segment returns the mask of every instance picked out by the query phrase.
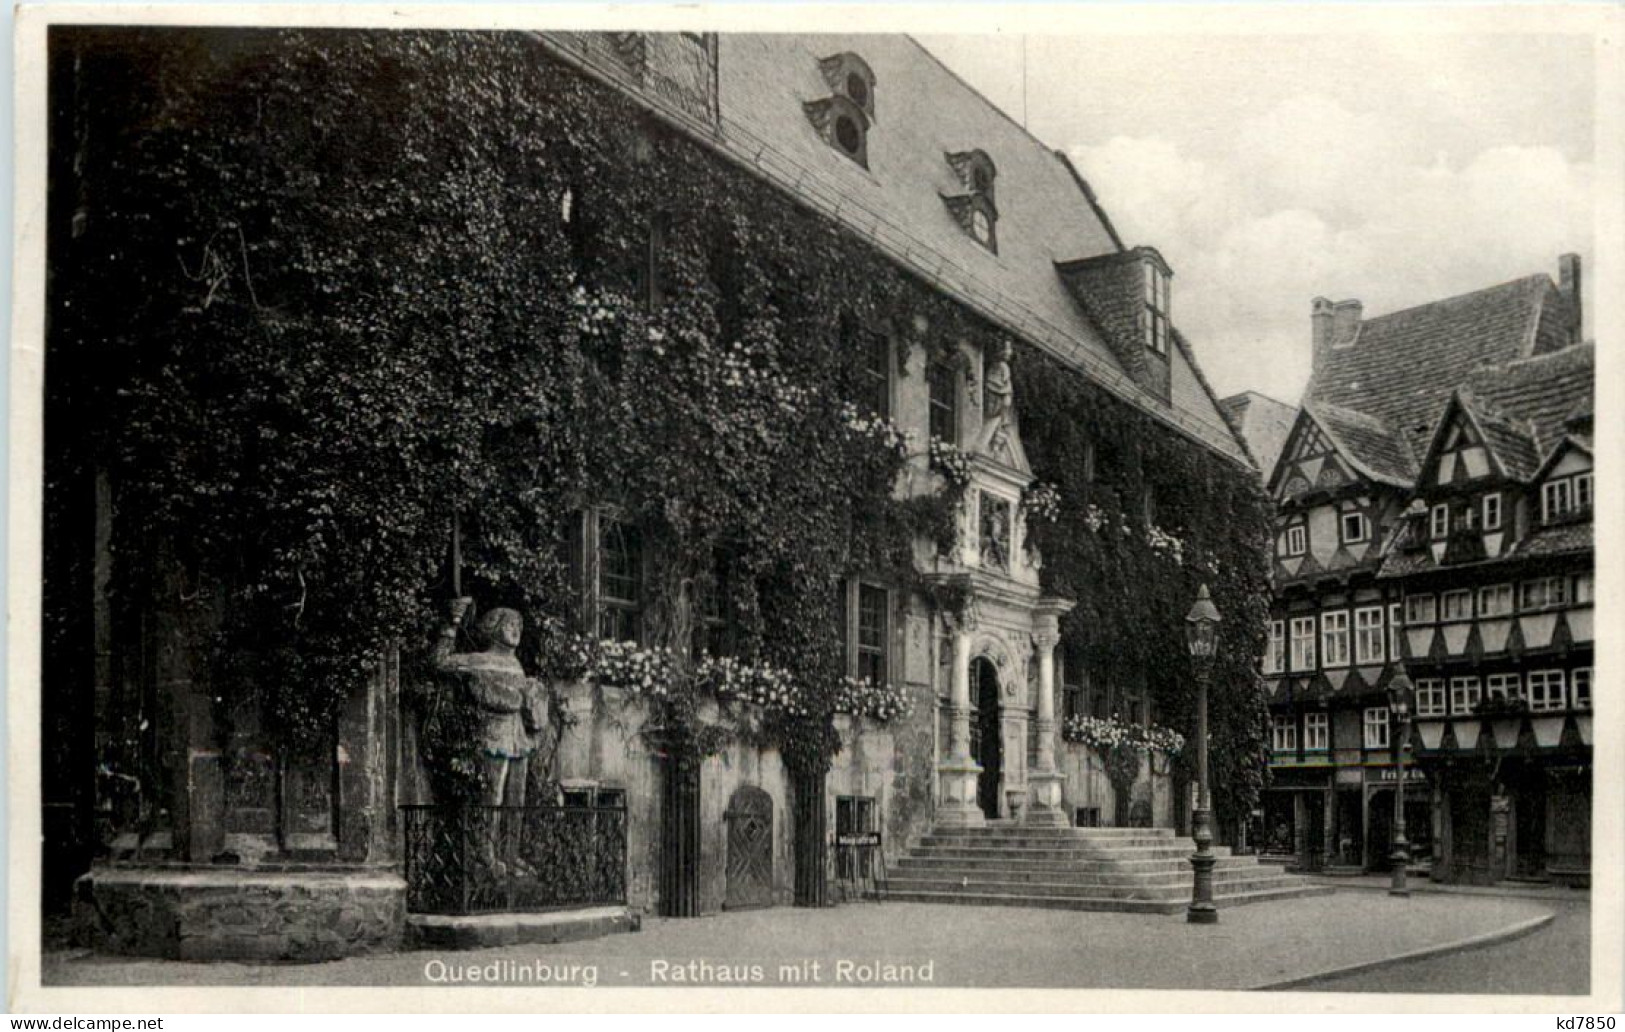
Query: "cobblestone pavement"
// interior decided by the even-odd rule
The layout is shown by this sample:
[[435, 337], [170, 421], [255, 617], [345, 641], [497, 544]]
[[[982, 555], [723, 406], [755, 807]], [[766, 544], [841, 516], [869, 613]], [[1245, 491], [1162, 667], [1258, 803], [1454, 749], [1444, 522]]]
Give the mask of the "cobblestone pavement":
[[648, 919], [640, 933], [554, 946], [521, 946], [462, 952], [410, 952], [308, 965], [197, 964], [66, 954], [47, 955], [43, 981], [48, 985], [327, 986], [430, 985], [473, 967], [512, 986], [525, 968], [542, 985], [594, 983], [598, 986], [886, 986], [912, 972], [915, 986], [958, 987], [1154, 988], [1244, 989], [1313, 975], [1329, 970], [1506, 931], [1551, 917], [1551, 906], [1531, 900], [1437, 894], [1398, 900], [1373, 892], [1353, 891], [1223, 910], [1217, 926], [1189, 926], [1182, 917], [897, 903], [858, 903], [819, 911], [779, 908], [684, 920]]
[[1552, 923], [1528, 935], [1477, 949], [1426, 958], [1363, 973], [1324, 979], [1297, 988], [1303, 991], [1401, 993], [1436, 993], [1582, 995], [1589, 991], [1590, 935], [1590, 910], [1584, 901], [1571, 900], [1551, 906], [1557, 915]]

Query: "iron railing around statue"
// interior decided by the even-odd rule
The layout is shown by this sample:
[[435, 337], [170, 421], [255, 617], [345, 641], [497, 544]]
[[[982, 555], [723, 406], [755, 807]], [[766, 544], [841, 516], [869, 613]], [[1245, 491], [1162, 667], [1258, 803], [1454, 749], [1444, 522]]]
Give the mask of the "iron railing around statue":
[[402, 806], [409, 911], [418, 913], [460, 915], [499, 912], [532, 912], [567, 907], [624, 903], [626, 899], [627, 826], [625, 805], [565, 805], [503, 806], [451, 804]]

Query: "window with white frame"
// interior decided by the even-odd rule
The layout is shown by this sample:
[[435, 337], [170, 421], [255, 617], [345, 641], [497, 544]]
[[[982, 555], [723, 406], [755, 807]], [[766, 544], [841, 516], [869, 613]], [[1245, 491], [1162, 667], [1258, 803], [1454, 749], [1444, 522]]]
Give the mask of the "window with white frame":
[[1574, 576], [1573, 585], [1572, 602], [1577, 605], [1590, 604], [1594, 601], [1594, 573], [1585, 573]]
[[1322, 664], [1327, 667], [1336, 667], [1347, 666], [1349, 662], [1349, 614], [1345, 611], [1333, 611], [1322, 614]]
[[1542, 517], [1545, 522], [1567, 514], [1574, 509], [1572, 479], [1565, 477], [1549, 481], [1542, 486]]
[[1403, 657], [1401, 635], [1403, 627], [1402, 608], [1399, 603], [1389, 604], [1388, 611], [1388, 655], [1391, 662], [1399, 662]]
[[1525, 683], [1527, 700], [1532, 711], [1545, 712], [1564, 709], [1565, 703], [1565, 676], [1562, 670], [1531, 671], [1527, 676]]
[[1291, 715], [1275, 714], [1272, 719], [1272, 748], [1275, 753], [1280, 754], [1295, 753], [1297, 749], [1297, 730], [1295, 717]]
[[1284, 620], [1272, 620], [1270, 624], [1270, 635], [1268, 647], [1264, 659], [1264, 673], [1271, 674], [1282, 673], [1286, 668], [1286, 632]]
[[1440, 503], [1433, 506], [1431, 510], [1430, 523], [1430, 536], [1435, 539], [1447, 537], [1449, 530], [1449, 508], [1447, 504]]
[[1592, 709], [1592, 694], [1591, 690], [1592, 672], [1592, 667], [1582, 667], [1573, 669], [1571, 682], [1572, 692], [1572, 703], [1575, 708], [1586, 709]]
[[1371, 664], [1384, 662], [1384, 640], [1383, 609], [1380, 605], [1360, 608], [1355, 611], [1355, 659], [1358, 664]]
[[1304, 714], [1304, 747], [1306, 751], [1326, 751], [1329, 747], [1329, 715], [1324, 712], [1310, 712]]
[[1285, 555], [1290, 557], [1304, 555], [1307, 550], [1307, 530], [1304, 524], [1295, 524], [1287, 528], [1286, 533]]
[[1547, 481], [1542, 487], [1542, 518], [1547, 521], [1572, 514], [1584, 512], [1591, 507], [1593, 500], [1592, 473], [1586, 472]]
[[1565, 580], [1560, 577], [1547, 577], [1525, 581], [1521, 583], [1519, 607], [1521, 611], [1531, 611], [1561, 605], [1564, 599]]
[[1496, 617], [1510, 614], [1513, 609], [1513, 593], [1511, 584], [1502, 584], [1480, 588], [1478, 595], [1478, 609], [1480, 617]]
[[1480, 680], [1476, 675], [1450, 678], [1450, 706], [1452, 715], [1459, 716], [1472, 715], [1480, 702], [1481, 694]]
[[1296, 671], [1310, 671], [1316, 668], [1316, 622], [1313, 616], [1292, 619], [1290, 648], [1291, 670]]
[[1498, 491], [1484, 495], [1482, 502], [1482, 529], [1487, 532], [1499, 530], [1502, 524], [1502, 496]]
[[1341, 518], [1342, 539], [1344, 543], [1358, 543], [1366, 541], [1370, 536], [1368, 519], [1363, 512], [1344, 512]]
[[1517, 673], [1499, 673], [1487, 675], [1485, 679], [1485, 694], [1487, 698], [1507, 700], [1521, 697], [1521, 687], [1520, 678]]
[[1365, 749], [1380, 749], [1387, 748], [1389, 744], [1389, 711], [1387, 707], [1372, 707], [1364, 709], [1363, 740]]
[[1436, 619], [1436, 598], [1433, 594], [1409, 595], [1405, 602], [1405, 617], [1404, 622], [1406, 626], [1415, 626], [1433, 623]]
[[1442, 678], [1420, 678], [1415, 681], [1416, 701], [1416, 712], [1419, 717], [1442, 716], [1447, 714], [1445, 683]]
[[1472, 592], [1468, 590], [1455, 590], [1444, 593], [1441, 597], [1442, 620], [1447, 621], [1467, 620], [1472, 618]]

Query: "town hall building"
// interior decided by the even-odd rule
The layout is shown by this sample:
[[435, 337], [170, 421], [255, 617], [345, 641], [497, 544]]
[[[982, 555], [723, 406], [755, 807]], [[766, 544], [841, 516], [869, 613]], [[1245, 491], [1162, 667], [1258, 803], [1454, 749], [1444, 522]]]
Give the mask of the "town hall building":
[[[97, 942], [123, 951], [198, 958], [307, 959], [399, 946], [409, 923], [430, 944], [466, 914], [600, 902], [675, 916], [824, 899], [823, 876], [857, 894], [887, 882], [895, 898], [1042, 901], [1167, 912], [1185, 907], [1187, 781], [1174, 770], [1180, 735], [1155, 727], [1166, 708], [1145, 665], [1100, 663], [1113, 652], [1080, 614], [1124, 608], [1084, 574], [1058, 589], [1036, 526], [1065, 506], [1039, 479], [1076, 481], [1088, 515], [1063, 528], [1153, 571], [1180, 663], [1185, 607], [1209, 579], [1221, 607], [1246, 585], [1229, 518], [1185, 508], [1201, 491], [1257, 505], [1257, 465], [1214, 398], [1176, 321], [1175, 272], [1154, 248], [1125, 245], [1081, 172], [970, 88], [914, 41], [903, 36], [540, 32], [490, 44], [628, 115], [568, 131], [606, 136], [646, 188], [672, 173], [652, 156], [680, 149], [719, 193], [749, 191], [827, 233], [802, 267], [879, 260], [899, 279], [894, 311], [843, 314], [838, 341], [809, 336], [802, 346], [850, 349], [841, 423], [907, 452], [895, 498], [955, 500], [939, 535], [915, 534], [908, 577], [852, 573], [831, 584], [844, 685], [828, 769], [805, 776], [761, 727], [797, 716], [783, 692], [796, 673], [753, 668], [734, 652], [747, 631], [729, 585], [774, 571], [707, 557], [669, 612], [657, 608], [660, 534], [608, 498], [556, 503], [570, 596], [559, 617], [596, 657], [598, 673], [539, 678], [528, 648], [544, 620], [463, 590], [461, 558], [479, 514], [449, 512], [449, 572], [422, 588], [443, 623], [420, 641], [395, 642], [342, 701], [327, 747], [295, 753], [270, 733], [255, 692], [234, 695], [208, 656], [230, 593], [205, 591], [167, 565], [138, 581], [130, 567], [183, 549], [118, 550], [130, 497], [104, 455], [77, 452], [73, 429], [49, 436], [51, 534], [44, 697], [47, 906], [74, 895]], [[169, 108], [191, 98], [156, 69], [175, 45], [195, 68], [257, 69], [278, 55], [276, 37], [77, 29], [53, 33], [52, 288], [58, 298], [95, 292], [82, 264], [122, 240], [102, 205]], [[658, 329], [664, 303], [681, 289], [670, 274], [674, 211], [607, 224], [602, 170], [567, 181], [541, 210], [554, 260], [582, 262], [574, 297], [611, 281], [601, 251], [619, 246], [611, 304], [582, 306], [583, 338], [624, 310]], [[516, 780], [460, 810], [436, 786], [468, 775], [466, 757], [436, 771], [447, 697], [413, 682], [433, 643], [433, 660], [483, 701], [481, 765]], [[278, 231], [273, 216], [232, 227], [233, 256], [192, 275], [219, 277], [187, 320], [240, 304], [246, 324], [299, 318], [299, 297], [272, 311], [234, 270]], [[1112, 440], [1078, 441], [1079, 426], [1045, 424], [1021, 374], [1045, 362], [1132, 428]], [[1030, 886], [1007, 830], [1055, 833], [1082, 825], [1114, 834], [1059, 886]], [[702, 670], [720, 690], [696, 705], [701, 725], [731, 720], [749, 730], [694, 747], [651, 725], [668, 672]], [[1307, 544], [1329, 569], [1377, 567], [1376, 539], [1402, 508], [1407, 456], [1349, 501], [1371, 524], [1354, 551]], [[72, 356], [121, 331], [119, 304], [53, 307], [53, 387], [89, 367]], [[1242, 856], [1218, 858], [1217, 893], [1239, 902], [1299, 893], [1303, 886]], [[717, 397], [758, 375], [725, 288], [716, 290], [716, 324], [740, 334]], [[1531, 436], [1543, 477], [1569, 476], [1590, 450], [1578, 431], [1563, 455]], [[514, 179], [547, 175], [569, 143], [563, 131], [521, 155]], [[1107, 769], [1108, 733], [1151, 743], [1124, 782]], [[1343, 434], [1318, 423], [1295, 430], [1284, 464]], [[676, 668], [655, 637], [685, 620], [695, 629]], [[652, 363], [682, 336], [646, 331], [635, 342]], [[1363, 682], [1315, 684], [1322, 695], [1380, 689], [1380, 671]], [[1326, 777], [1327, 828], [1348, 821]], [[1344, 500], [1344, 482], [1317, 471], [1310, 485]], [[580, 376], [616, 376], [620, 368], [588, 356]], [[778, 394], [787, 426], [804, 395]], [[1294, 577], [1317, 586], [1311, 571], [1282, 551]], [[1298, 701], [1304, 690], [1280, 681], [1277, 699]], [[698, 274], [726, 284], [726, 260]], [[298, 585], [285, 611], [304, 612]]]

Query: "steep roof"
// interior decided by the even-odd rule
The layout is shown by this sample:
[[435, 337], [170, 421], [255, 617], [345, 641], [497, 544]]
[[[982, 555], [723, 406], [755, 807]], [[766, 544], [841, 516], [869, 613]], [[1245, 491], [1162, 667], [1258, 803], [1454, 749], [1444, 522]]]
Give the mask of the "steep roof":
[[1414, 452], [1422, 452], [1451, 392], [1480, 367], [1513, 362], [1532, 354], [1543, 337], [1542, 325], [1563, 302], [1556, 285], [1542, 273], [1485, 289], [1362, 321], [1351, 344], [1325, 349], [1305, 397], [1367, 412], [1406, 436]]
[[1539, 464], [1540, 454], [1533, 424], [1526, 420], [1521, 420], [1501, 410], [1497, 405], [1474, 394], [1469, 388], [1457, 389], [1456, 397], [1483, 433], [1485, 445], [1496, 458], [1506, 475], [1520, 481], [1530, 479]]
[[[1065, 161], [960, 79], [908, 36], [892, 35], [723, 34], [718, 41], [718, 136], [723, 147], [993, 321], [1038, 344], [1118, 394], [1228, 457], [1247, 464], [1247, 452], [1220, 413], [1215, 399], [1186, 353], [1171, 362], [1170, 402], [1164, 402], [1135, 384], [1056, 274], [1055, 263], [1117, 252], [1120, 246], [1104, 214]], [[818, 61], [846, 50], [859, 54], [874, 74], [874, 124], [867, 138], [867, 169], [841, 155], [819, 137], [803, 107], [831, 94]], [[942, 198], [965, 190], [946, 155], [977, 149], [985, 152], [997, 168], [998, 253], [988, 251], [963, 230]]]
[[1322, 401], [1307, 401], [1303, 410], [1314, 418], [1343, 455], [1364, 475], [1374, 480], [1400, 487], [1412, 486], [1418, 471], [1415, 456], [1404, 435], [1396, 432], [1375, 416]]
[[1569, 420], [1591, 414], [1594, 410], [1595, 344], [1586, 343], [1473, 371], [1465, 382], [1474, 396], [1484, 399], [1501, 411], [1532, 423], [1535, 447], [1541, 456], [1547, 454], [1559, 441]]
[[1222, 411], [1239, 433], [1256, 460], [1263, 475], [1268, 480], [1290, 433], [1298, 411], [1296, 407], [1250, 390], [1222, 399], [1219, 404]]

